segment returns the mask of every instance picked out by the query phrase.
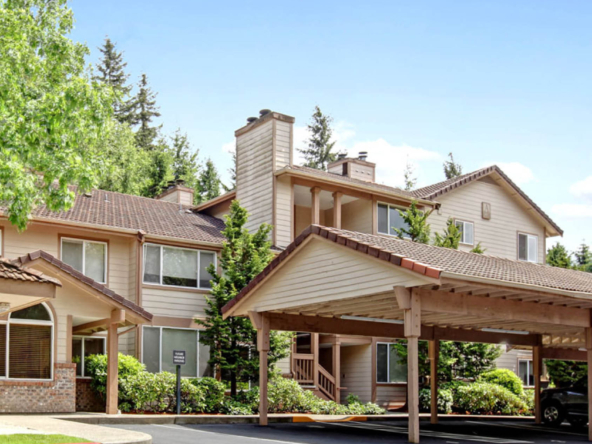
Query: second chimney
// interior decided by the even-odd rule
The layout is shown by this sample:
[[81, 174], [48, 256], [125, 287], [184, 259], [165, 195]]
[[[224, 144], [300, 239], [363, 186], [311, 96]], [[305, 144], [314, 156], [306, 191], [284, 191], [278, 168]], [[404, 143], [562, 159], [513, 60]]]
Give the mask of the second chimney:
[[177, 203], [188, 206], [192, 206], [194, 198], [194, 190], [191, 188], [185, 186], [183, 180], [178, 179], [174, 181], [169, 181], [168, 184], [167, 189], [159, 195], [155, 197], [155, 199], [165, 201]]
[[337, 160], [328, 165], [328, 172], [335, 174], [369, 182], [375, 182], [375, 170], [376, 164], [367, 161], [367, 152], [363, 152], [360, 152], [358, 158], [350, 158], [343, 154], [339, 154]]

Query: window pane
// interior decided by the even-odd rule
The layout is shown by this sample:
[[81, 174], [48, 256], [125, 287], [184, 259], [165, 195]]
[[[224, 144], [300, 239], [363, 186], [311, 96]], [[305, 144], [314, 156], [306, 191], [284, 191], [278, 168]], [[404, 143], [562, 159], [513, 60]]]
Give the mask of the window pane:
[[173, 363], [173, 350], [184, 350], [186, 353], [186, 364], [181, 366], [181, 375], [185, 377], [197, 377], [197, 330], [168, 329], [163, 329], [162, 358], [162, 370], [174, 373], [176, 372], [176, 367]]
[[62, 258], [62, 261], [69, 265], [79, 272], [83, 272], [83, 241], [62, 240], [62, 250], [61, 254]]
[[214, 376], [208, 361], [210, 359], [209, 346], [204, 345], [200, 343], [198, 344], [199, 352], [199, 372], [198, 377]]
[[85, 275], [98, 282], [102, 283], [106, 282], [105, 264], [106, 254], [106, 245], [87, 241], [85, 251]]
[[156, 373], [160, 371], [159, 365], [160, 353], [160, 332], [159, 328], [145, 327], [143, 329], [143, 362], [146, 366], [146, 370], [153, 373]]
[[160, 283], [160, 247], [147, 245], [146, 244], [144, 254], [144, 282], [153, 283]]
[[464, 223], [461, 221], [457, 221], [456, 220], [455, 225], [461, 235], [460, 240], [461, 243], [464, 243]]
[[379, 204], [377, 214], [378, 212], [378, 232], [387, 234], [389, 233], [388, 224], [388, 206]]
[[528, 260], [528, 244], [527, 246], [528, 241], [527, 236], [522, 234], [519, 234], [518, 239], [518, 256], [519, 260]]
[[408, 229], [408, 224], [406, 224], [400, 214], [398, 209], [394, 207], [389, 207], [390, 221], [390, 234], [394, 235], [398, 234], [394, 231], [394, 228], [401, 229], [403, 228]]
[[534, 262], [538, 261], [537, 260], [537, 238], [534, 236], [528, 236], [528, 260]]
[[464, 238], [463, 242], [467, 244], [473, 244], [473, 224], [471, 223], [464, 223]]
[[214, 263], [214, 253], [210, 253], [200, 252], [200, 280], [199, 284], [200, 288], [211, 288], [210, 282], [213, 278], [211, 274], [207, 270], [210, 265]]
[[6, 377], [6, 325], [0, 325], [0, 377]]
[[388, 382], [388, 344], [377, 344], [377, 382], [380, 382], [384, 383]]
[[47, 326], [27, 325], [10, 324], [9, 351], [9, 378], [48, 379], [51, 377], [51, 327]]
[[43, 321], [51, 321], [50, 315], [46, 307], [42, 304], [38, 304], [12, 313], [10, 319], [38, 320]]
[[188, 287], [197, 287], [197, 251], [163, 247], [163, 284], [170, 285]]
[[528, 366], [527, 361], [519, 361], [519, 375], [523, 383], [523, 385], [528, 385], [528, 376], [527, 378], [528, 372]]
[[407, 382], [407, 366], [401, 360], [394, 345], [389, 345], [389, 382]]
[[83, 376], [82, 371], [82, 338], [73, 338], [72, 345], [72, 362], [76, 364], [76, 376]]

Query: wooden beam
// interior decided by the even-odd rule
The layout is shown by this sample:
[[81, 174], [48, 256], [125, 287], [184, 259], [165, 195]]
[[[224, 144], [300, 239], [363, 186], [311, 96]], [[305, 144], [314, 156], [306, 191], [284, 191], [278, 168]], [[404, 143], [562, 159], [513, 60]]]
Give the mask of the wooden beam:
[[333, 212], [333, 226], [338, 229], [341, 229], [342, 225], [342, 199], [343, 193], [339, 192], [333, 192], [333, 205], [334, 203]]
[[335, 402], [339, 404], [341, 402], [340, 398], [341, 386], [340, 382], [341, 378], [340, 369], [340, 353], [341, 345], [339, 339], [332, 344], [332, 373], [335, 379]]
[[455, 294], [430, 290], [416, 289], [422, 300], [422, 309], [427, 312], [454, 314], [526, 322], [531, 322], [539, 324], [551, 324], [569, 327], [590, 327], [590, 310], [539, 304], [534, 302], [523, 302], [460, 294]]
[[260, 328], [257, 329], [257, 348], [259, 352], [259, 367], [260, 365], [259, 374], [260, 402], [259, 409], [259, 424], [262, 426], [268, 426], [268, 354], [270, 347], [270, 340], [269, 336], [270, 332], [270, 325], [269, 318], [263, 313], [261, 320]]
[[438, 374], [439, 348], [439, 340], [433, 340], [428, 343], [429, 348], [430, 370], [431, 405], [430, 407], [431, 411], [431, 424], [438, 424], [438, 409], [437, 405], [438, 397]]
[[394, 287], [398, 302], [401, 298], [400, 307], [405, 307], [404, 312], [404, 334], [407, 340], [407, 351], [408, 355], [407, 364], [408, 368], [407, 389], [408, 394], [407, 398], [408, 404], [408, 441], [411, 443], [419, 443], [420, 436], [419, 433], [419, 362], [418, 343], [421, 332], [421, 298], [419, 294], [416, 290], [412, 290], [408, 299], [407, 297], [408, 291], [401, 290], [401, 287]]
[[312, 187], [311, 190], [312, 205], [311, 206], [311, 224], [320, 224], [320, 195], [321, 189], [318, 187]]
[[110, 319], [106, 318], [95, 321], [90, 322], [76, 326], [75, 325], [72, 330], [74, 335], [88, 330], [99, 330], [107, 327], [109, 323]]
[[407, 310], [411, 308], [411, 290], [405, 287], [399, 286], [394, 287], [395, 295], [399, 309], [403, 310]]
[[106, 389], [107, 393], [106, 406], [106, 414], [118, 414], [118, 333], [117, 335], [118, 323], [121, 321], [122, 315], [125, 320], [125, 312], [122, 310], [112, 310], [112, 312], [108, 328], [107, 344], [108, 348], [107, 353], [108, 357], [107, 378], [107, 385]]
[[311, 353], [313, 356], [313, 384], [318, 391], [319, 387], [319, 333], [311, 333], [310, 337], [311, 341]]
[[559, 360], [563, 360], [578, 361], [587, 362], [587, 355], [586, 351], [582, 351], [577, 349], [567, 348], [556, 348], [542, 347], [541, 352], [541, 359]]
[[412, 290], [411, 295], [411, 306], [409, 310], [405, 310], [405, 316], [404, 325], [405, 331], [404, 333], [406, 338], [413, 337], [421, 337], [421, 298], [417, 290]]

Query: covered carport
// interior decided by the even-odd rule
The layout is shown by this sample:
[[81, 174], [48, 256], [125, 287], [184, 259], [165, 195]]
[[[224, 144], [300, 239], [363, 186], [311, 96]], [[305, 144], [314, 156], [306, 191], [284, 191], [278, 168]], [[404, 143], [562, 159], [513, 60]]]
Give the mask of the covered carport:
[[431, 422], [438, 422], [436, 404], [437, 382], [436, 373], [439, 341], [444, 340], [506, 344], [532, 348], [534, 356], [536, 423], [541, 423], [540, 382], [543, 359], [584, 359], [592, 363], [591, 309], [592, 305], [592, 274], [425, 245], [389, 237], [370, 235], [314, 225], [307, 229], [235, 298], [224, 307], [224, 316], [249, 316], [258, 332], [257, 344], [261, 360], [260, 381], [261, 391], [260, 424], [267, 425], [267, 356], [270, 330], [296, 331], [408, 339], [408, 436], [410, 442], [419, 442], [419, 409], [418, 340], [428, 340], [430, 347], [432, 404]]

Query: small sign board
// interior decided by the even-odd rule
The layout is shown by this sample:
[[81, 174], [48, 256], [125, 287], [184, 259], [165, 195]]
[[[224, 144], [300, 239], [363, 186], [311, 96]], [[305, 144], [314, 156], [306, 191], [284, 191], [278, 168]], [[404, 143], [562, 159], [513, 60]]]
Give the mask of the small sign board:
[[173, 364], [176, 365], [185, 365], [186, 361], [186, 352], [183, 350], [174, 350], [173, 353]]

